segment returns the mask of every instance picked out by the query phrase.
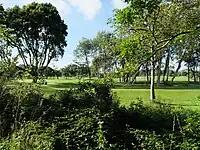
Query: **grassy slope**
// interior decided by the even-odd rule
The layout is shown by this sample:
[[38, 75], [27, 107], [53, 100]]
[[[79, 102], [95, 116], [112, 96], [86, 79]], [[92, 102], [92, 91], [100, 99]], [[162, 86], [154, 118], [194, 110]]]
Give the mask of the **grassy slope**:
[[[157, 87], [156, 92], [157, 98], [161, 100], [161, 101], [175, 106], [179, 106], [180, 105], [187, 108], [198, 109], [200, 109], [200, 98], [200, 85], [191, 85], [193, 84], [188, 85], [185, 81], [187, 80], [187, 77], [177, 77], [176, 80], [177, 84], [173, 86], [163, 86]], [[139, 84], [131, 85], [126, 85], [118, 83], [116, 83], [114, 90], [120, 98], [122, 104], [125, 105], [137, 100], [137, 97], [141, 98], [144, 102], [145, 103], [149, 103], [149, 85], [145, 85], [143, 82], [139, 82], [145, 80], [145, 79], [141, 77], [137, 79], [138, 83]], [[48, 95], [52, 93], [56, 90], [62, 90], [68, 88], [76, 87], [79, 80], [75, 79], [67, 79], [69, 80], [63, 79], [49, 79], [48, 81], [48, 85], [43, 85], [42, 87], [45, 93]], [[32, 80], [23, 80], [26, 82], [30, 82]]]

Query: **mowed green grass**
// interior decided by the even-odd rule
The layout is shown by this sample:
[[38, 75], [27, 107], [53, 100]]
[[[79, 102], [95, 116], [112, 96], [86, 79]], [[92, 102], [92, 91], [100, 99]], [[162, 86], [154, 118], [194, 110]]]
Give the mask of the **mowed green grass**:
[[[177, 77], [175, 81], [177, 82], [172, 86], [166, 86], [160, 85], [162, 86], [157, 87], [156, 91], [157, 101], [169, 104], [173, 106], [180, 106], [191, 109], [196, 110], [200, 110], [200, 85], [192, 84], [187, 84], [187, 77]], [[137, 84], [131, 85], [127, 85], [116, 82], [115, 86], [112, 90], [116, 93], [119, 98], [122, 105], [127, 105], [134, 101], [136, 102], [138, 98], [142, 100], [143, 100], [144, 103], [148, 104], [150, 103], [149, 96], [150, 94], [149, 89], [149, 85], [147, 85], [143, 82], [141, 81], [145, 81], [145, 77], [139, 77], [137, 80]], [[67, 79], [61, 78], [59, 79], [48, 79], [48, 85], [42, 85], [42, 88], [46, 95], [49, 95], [53, 93], [57, 90], [62, 90], [70, 88], [77, 87], [78, 85], [79, 80], [74, 78], [70, 79]], [[31, 80], [24, 80], [24, 82], [31, 82]]]

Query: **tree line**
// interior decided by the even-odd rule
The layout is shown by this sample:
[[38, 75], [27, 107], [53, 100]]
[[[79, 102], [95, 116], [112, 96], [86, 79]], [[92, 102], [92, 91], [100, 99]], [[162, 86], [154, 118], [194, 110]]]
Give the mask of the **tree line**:
[[[102, 74], [105, 76], [108, 75], [112, 75], [119, 78], [121, 82], [130, 83], [134, 83], [137, 77], [142, 71], [145, 75], [148, 82], [150, 82], [151, 93], [150, 98], [155, 100], [155, 84], [159, 85], [162, 83], [173, 82], [177, 75], [180, 74], [180, 69], [187, 68], [186, 74], [190, 83], [191, 77], [194, 82], [200, 82], [200, 47], [199, 40], [200, 22], [199, 18], [200, 14], [200, 1], [194, 0], [185, 0], [181, 1], [175, 0], [171, 1], [153, 0], [127, 0], [125, 1], [128, 5], [126, 8], [118, 10], [114, 10], [114, 14], [112, 18], [109, 19], [108, 23], [112, 26], [113, 30], [112, 32], [104, 31], [98, 32], [96, 36], [91, 39], [83, 38], [79, 43], [74, 51], [74, 55], [77, 62], [84, 64], [88, 69], [88, 76], [91, 77], [91, 72], [98, 77]], [[173, 78], [168, 78], [170, 74]]]
[[[150, 84], [151, 94], [150, 99], [155, 99], [155, 84], [167, 83], [171, 80], [172, 83], [184, 64], [187, 69], [188, 81], [192, 79], [195, 83], [200, 81], [199, 64], [199, 56], [200, 4], [199, 0], [172, 0], [124, 0], [128, 4], [127, 8], [114, 10], [114, 15], [108, 20], [108, 24], [114, 29], [110, 32], [106, 31], [101, 31], [92, 39], [83, 38], [79, 43], [74, 51], [75, 63], [61, 69], [63, 75], [72, 76], [81, 74], [90, 78], [93, 76], [100, 77], [112, 76], [113, 77], [118, 77], [121, 82], [129, 83], [133, 84], [142, 70], [145, 75], [147, 80]], [[0, 31], [1, 64], [7, 63], [12, 65], [11, 48], [18, 53], [14, 60], [16, 61], [19, 59], [23, 62], [21, 66], [17, 65], [18, 69], [28, 72], [32, 77], [35, 84], [45, 71], [51, 62], [56, 60], [64, 55], [64, 49], [67, 45], [66, 36], [68, 35], [67, 30], [67, 26], [60, 16], [56, 8], [48, 3], [40, 4], [34, 2], [22, 7], [16, 6], [6, 9], [0, 6]], [[172, 79], [168, 78], [171, 73]]]

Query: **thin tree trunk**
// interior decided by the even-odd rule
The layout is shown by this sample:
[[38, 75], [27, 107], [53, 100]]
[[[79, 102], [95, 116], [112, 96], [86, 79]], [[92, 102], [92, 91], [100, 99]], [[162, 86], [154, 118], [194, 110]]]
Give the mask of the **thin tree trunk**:
[[119, 82], [121, 83], [122, 82], [121, 77], [120, 75], [119, 77]]
[[140, 70], [140, 68], [138, 68], [138, 70], [132, 75], [132, 79], [131, 83], [137, 82], [136, 81], [137, 77]]
[[194, 83], [196, 83], [196, 79], [195, 70], [193, 70], [192, 73], [193, 73]]
[[129, 81], [129, 73], [127, 73], [126, 76], [126, 83], [130, 82]]
[[167, 69], [166, 80], [167, 83], [169, 80], [169, 75], [170, 69], [168, 65]]
[[189, 62], [188, 65], [188, 84], [190, 81], [190, 73]]
[[[123, 72], [124, 71], [125, 63], [123, 59], [121, 63], [122, 67]], [[121, 77], [122, 78], [122, 82], [125, 82], [125, 77], [124, 72]]]
[[131, 82], [132, 78], [132, 73], [129, 73], [129, 77], [128, 82]]
[[88, 59], [85, 60], [87, 60], [87, 64], [88, 76], [90, 80], [91, 78], [91, 71], [89, 65]]
[[91, 71], [89, 65], [88, 65], [87, 69], [88, 67], [88, 71], [89, 79], [91, 79]]
[[162, 54], [161, 57], [158, 62], [157, 75], [157, 86], [161, 85], [160, 84], [161, 72], [162, 58]]
[[132, 75], [132, 79], [131, 83], [135, 83], [136, 82], [137, 74], [138, 73], [136, 73]]
[[163, 75], [163, 82], [165, 82], [165, 77], [167, 73], [167, 69], [169, 68], [170, 54], [170, 49], [168, 49], [168, 52], [166, 60], [165, 67]]
[[146, 76], [147, 84], [149, 81], [149, 72], [148, 63], [146, 63]]
[[178, 66], [173, 76], [171, 81], [173, 82], [178, 72], [181, 67], [181, 65], [183, 61], [184, 56], [186, 53], [186, 52], [185, 50], [178, 64]]
[[151, 101], [155, 100], [156, 96], [155, 98], [155, 67], [154, 56], [152, 56], [151, 61], [151, 78], [150, 93], [150, 100], [153, 100]]
[[196, 82], [198, 82], [198, 62], [196, 65]]
[[126, 81], [126, 79], [124, 74], [122, 77], [124, 84]]
[[90, 80], [91, 78], [91, 71], [89, 65], [88, 55], [86, 51], [84, 51], [86, 64], [87, 65], [86, 68], [87, 66], [88, 76]]
[[196, 66], [194, 64], [192, 72], [194, 80], [194, 82], [195, 84], [197, 80], [196, 79]]
[[199, 84], [200, 82], [200, 67], [198, 67], [199, 69], [198, 68], [198, 72]]

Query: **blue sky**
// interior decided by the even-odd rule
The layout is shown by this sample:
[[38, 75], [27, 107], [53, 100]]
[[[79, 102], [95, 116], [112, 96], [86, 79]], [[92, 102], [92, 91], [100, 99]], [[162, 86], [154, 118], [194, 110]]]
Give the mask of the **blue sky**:
[[[110, 18], [111, 17], [113, 13], [113, 9], [117, 8], [120, 9], [125, 7], [126, 5], [120, 0], [36, 0], [35, 1], [40, 3], [45, 2], [49, 2], [56, 6], [61, 16], [65, 21], [65, 22], [68, 26], [68, 38], [67, 36], [68, 45], [65, 50], [65, 54], [64, 57], [57, 62], [54, 62], [50, 65], [52, 66], [60, 68], [65, 66], [72, 62], [73, 60], [73, 51], [78, 43], [82, 38], [83, 37], [90, 38], [94, 37], [97, 33], [99, 31], [105, 30], [109, 30], [109, 25], [107, 25], [108, 18]], [[33, 2], [34, 0], [0, 0], [0, 4], [1, 2], [5, 8], [14, 6], [15, 5], [20, 5], [20, 6]]]

